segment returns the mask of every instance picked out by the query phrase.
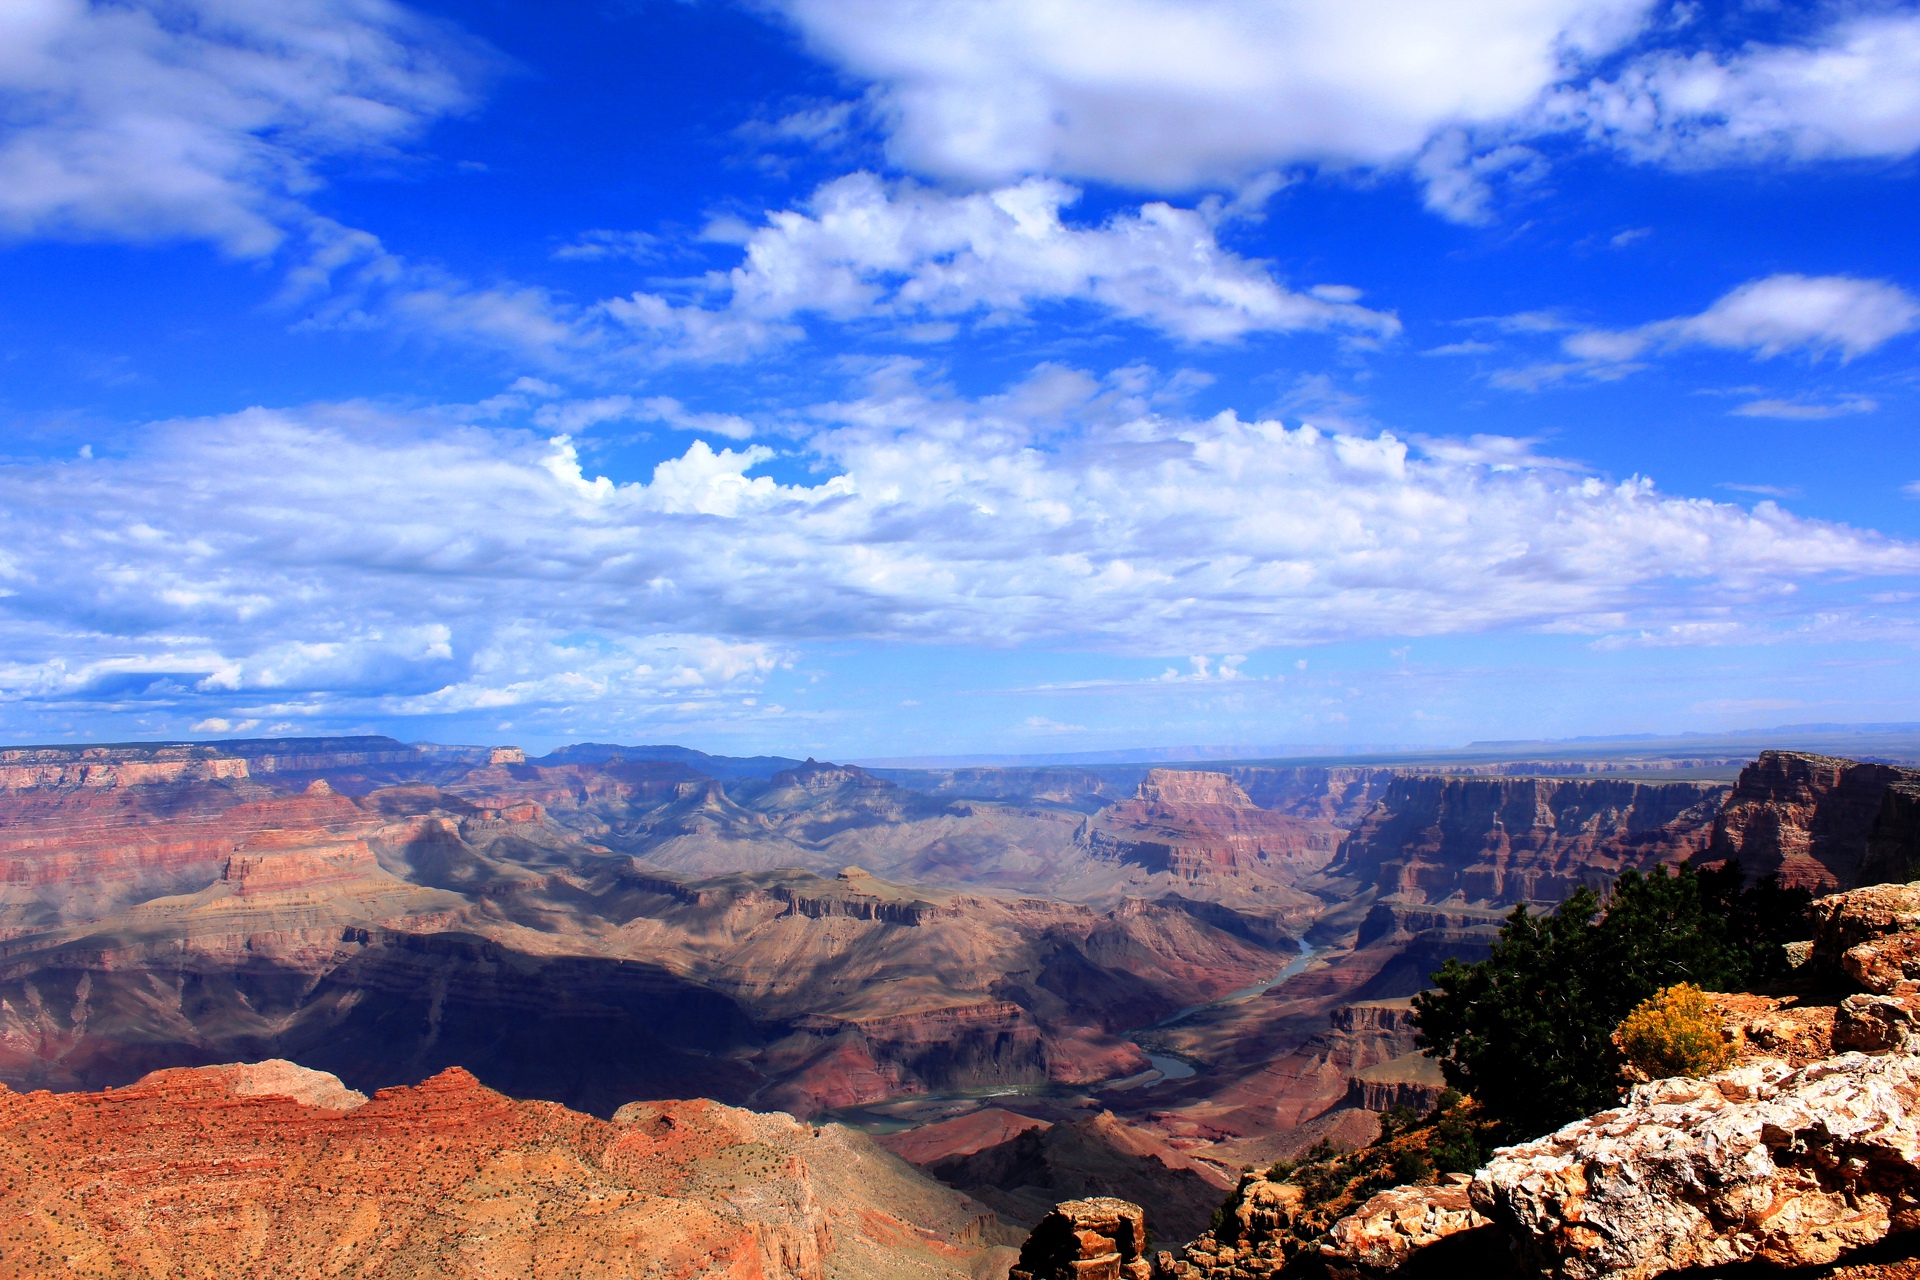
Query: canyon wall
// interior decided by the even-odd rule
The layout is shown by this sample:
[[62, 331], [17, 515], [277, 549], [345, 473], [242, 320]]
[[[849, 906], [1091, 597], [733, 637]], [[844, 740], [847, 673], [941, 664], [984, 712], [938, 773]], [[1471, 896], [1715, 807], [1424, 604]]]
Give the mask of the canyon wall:
[[1715, 784], [1521, 778], [1490, 779], [1419, 776], [1392, 779], [1379, 800], [1346, 837], [1326, 874], [1350, 879], [1405, 902], [1437, 902], [1448, 899], [1497, 904], [1555, 904], [1583, 884], [1603, 890], [1621, 870], [1676, 862], [1703, 854], [1709, 844], [1718, 807], [1729, 789]]
[[[713, 779], [686, 778], [684, 765], [627, 762], [542, 769], [505, 759], [465, 775], [464, 795], [416, 784], [345, 796], [319, 780], [292, 796], [233, 775], [109, 786], [78, 778], [1, 795], [0, 1080], [63, 1089], [122, 1085], [148, 1069], [277, 1054], [324, 1067], [365, 1088], [416, 1081], [446, 1066], [464, 1065], [498, 1088], [606, 1113], [628, 1099], [697, 1093], [809, 1113], [903, 1093], [1107, 1080], [1146, 1068], [1127, 1031], [1270, 974], [1281, 961], [1251, 930], [1218, 927], [1232, 913], [1212, 904], [1125, 898], [1105, 907], [1034, 897], [899, 886], [852, 868], [830, 878], [792, 869], [698, 878], [650, 867], [581, 837], [600, 805], [722, 803]], [[766, 781], [795, 795], [888, 789], [818, 767]]]
[[1920, 829], [1915, 820], [1916, 798], [1920, 798], [1920, 770], [1795, 752], [1767, 751], [1741, 771], [1738, 783], [1714, 823], [1709, 857], [1736, 858], [1753, 874], [1778, 874], [1784, 882], [1822, 890], [1909, 878], [1911, 864], [1920, 862]]

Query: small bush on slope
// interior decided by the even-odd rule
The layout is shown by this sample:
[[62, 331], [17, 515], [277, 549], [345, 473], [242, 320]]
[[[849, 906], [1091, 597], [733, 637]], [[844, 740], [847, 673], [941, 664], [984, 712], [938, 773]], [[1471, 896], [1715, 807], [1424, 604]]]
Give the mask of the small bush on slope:
[[1683, 864], [1677, 872], [1623, 873], [1606, 905], [1589, 888], [1576, 891], [1550, 916], [1534, 916], [1522, 905], [1510, 915], [1489, 958], [1471, 966], [1452, 960], [1432, 976], [1436, 989], [1415, 997], [1415, 1018], [1426, 1053], [1439, 1059], [1449, 1084], [1472, 1095], [1506, 1140], [1527, 1139], [1618, 1101], [1621, 1057], [1611, 1033], [1635, 1006], [1663, 988], [1682, 982], [1713, 990], [1737, 990], [1786, 972], [1783, 942], [1805, 934], [1806, 891], [1782, 889], [1770, 878], [1747, 890], [1737, 865], [1702, 874]]
[[1726, 1065], [1732, 1054], [1732, 1047], [1722, 1036], [1719, 1020], [1712, 1016], [1707, 993], [1691, 983], [1681, 983], [1660, 990], [1632, 1010], [1610, 1037], [1626, 1061], [1651, 1078], [1685, 1075], [1692, 1076], [1708, 1074]]
[[1224, 1244], [1241, 1247], [1269, 1239], [1267, 1232], [1256, 1226], [1257, 1241], [1242, 1240], [1238, 1210], [1248, 1194], [1262, 1182], [1297, 1189], [1297, 1194], [1270, 1232], [1285, 1257], [1312, 1256], [1312, 1247], [1338, 1219], [1352, 1212], [1376, 1192], [1393, 1186], [1434, 1181], [1439, 1174], [1477, 1169], [1490, 1145], [1491, 1132], [1472, 1101], [1449, 1089], [1435, 1109], [1423, 1118], [1406, 1108], [1382, 1115], [1382, 1137], [1357, 1150], [1341, 1151], [1322, 1140], [1295, 1161], [1279, 1161], [1262, 1173], [1249, 1170], [1213, 1217], [1207, 1237], [1194, 1243], [1209, 1248]]

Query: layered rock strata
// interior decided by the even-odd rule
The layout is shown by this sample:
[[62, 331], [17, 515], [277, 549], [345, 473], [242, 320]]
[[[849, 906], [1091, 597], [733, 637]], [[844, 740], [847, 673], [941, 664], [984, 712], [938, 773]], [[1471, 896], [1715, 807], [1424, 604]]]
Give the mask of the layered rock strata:
[[472, 799], [417, 785], [346, 797], [319, 781], [291, 797], [233, 778], [184, 785], [44, 788], [12, 797], [14, 821], [0, 829], [0, 912], [13, 937], [0, 943], [0, 1080], [65, 1088], [122, 1084], [153, 1068], [271, 1054], [331, 1067], [364, 1088], [408, 1082], [459, 1063], [522, 1096], [547, 1096], [605, 1114], [629, 1098], [698, 1092], [806, 1112], [930, 1090], [1101, 1081], [1147, 1069], [1125, 1031], [1271, 974], [1281, 961], [1267, 945], [1224, 931], [1186, 908], [1129, 900], [1107, 910], [1041, 899], [897, 887], [853, 869], [832, 879], [791, 871], [695, 880], [641, 868], [558, 825], [543, 799], [509, 791]]
[[1117, 1198], [1100, 1197], [1063, 1202], [1038, 1224], [1022, 1248], [1008, 1280], [1150, 1280], [1150, 1265], [1145, 1256], [1148, 1238], [1144, 1213], [1139, 1206]]
[[1089, 821], [1082, 834], [1091, 847], [1112, 856], [1129, 858], [1152, 871], [1165, 871], [1186, 880], [1259, 874], [1272, 878], [1299, 878], [1323, 867], [1338, 842], [1338, 832], [1330, 823], [1309, 821], [1259, 807], [1227, 774], [1157, 768], [1149, 771], [1133, 798], [1106, 808]]
[[165, 1071], [108, 1093], [0, 1093], [0, 1137], [11, 1156], [0, 1182], [0, 1277], [212, 1275], [300, 1280], [307, 1277], [568, 1275], [582, 1278], [750, 1276], [765, 1280], [825, 1280], [829, 1276], [969, 1278], [1012, 1257], [991, 1214], [927, 1180], [856, 1133], [696, 1101], [634, 1104], [606, 1122], [548, 1103], [513, 1101], [453, 1069], [414, 1087], [383, 1090], [370, 1099], [348, 1092], [331, 1077], [283, 1063]]
[[1750, 874], [1778, 874], [1785, 883], [1820, 889], [1846, 888], [1886, 880], [1905, 881], [1920, 864], [1920, 770], [1796, 752], [1766, 751], [1745, 769], [1713, 826], [1709, 858], [1738, 858]]
[[1397, 778], [1341, 844], [1327, 876], [1353, 879], [1396, 901], [1412, 903], [1556, 904], [1582, 885], [1604, 890], [1622, 870], [1644, 868], [1697, 856], [1706, 848], [1725, 788], [1711, 784], [1527, 778], [1473, 779], [1422, 776]]

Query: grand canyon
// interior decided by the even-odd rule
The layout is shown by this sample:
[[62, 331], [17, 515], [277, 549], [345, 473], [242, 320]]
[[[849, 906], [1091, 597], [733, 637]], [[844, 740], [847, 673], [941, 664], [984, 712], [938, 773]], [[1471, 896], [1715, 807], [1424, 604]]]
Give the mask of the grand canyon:
[[[1385, 1112], [1431, 1110], [1444, 1085], [1418, 1047], [1409, 1000], [1445, 960], [1483, 957], [1511, 908], [1549, 909], [1581, 885], [1604, 891], [1623, 871], [1725, 860], [1823, 892], [1904, 877], [1920, 854], [1920, 770], [1792, 752], [1604, 770], [1577, 761], [892, 769], [587, 743], [529, 759], [517, 747], [449, 748], [344, 738], [11, 749], [0, 754], [0, 1073], [10, 1142], [69, 1183], [35, 1178], [34, 1226], [5, 1251], [6, 1274], [35, 1274], [19, 1258], [91, 1257], [86, 1274], [132, 1274], [229, 1218], [254, 1224], [221, 1239], [220, 1267], [297, 1256], [342, 1273], [495, 1275], [519, 1249], [602, 1258], [644, 1245], [663, 1275], [702, 1275], [693, 1259], [757, 1259], [714, 1275], [1005, 1274], [1024, 1235], [1064, 1200], [1112, 1196], [1149, 1206], [1148, 1229], [1173, 1246], [1201, 1235], [1244, 1168], [1376, 1139]], [[324, 1173], [326, 1211], [290, 1218], [267, 1168]], [[427, 1146], [403, 1197], [373, 1172]], [[82, 1178], [73, 1144], [114, 1146]], [[227, 1173], [188, 1175], [213, 1144]], [[761, 1162], [735, 1170], [721, 1195], [714, 1161]], [[624, 1207], [581, 1217], [580, 1196]], [[53, 1207], [84, 1182], [84, 1209]]]

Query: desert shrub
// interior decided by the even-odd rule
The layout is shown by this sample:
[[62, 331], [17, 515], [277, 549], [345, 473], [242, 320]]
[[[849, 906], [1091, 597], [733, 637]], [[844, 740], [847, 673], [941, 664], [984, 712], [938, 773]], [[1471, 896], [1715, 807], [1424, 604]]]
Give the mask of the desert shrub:
[[1419, 1125], [1421, 1117], [1410, 1107], [1400, 1105], [1382, 1113], [1379, 1118], [1382, 1139], [1387, 1140], [1410, 1131]]
[[1692, 983], [1680, 983], [1662, 989], [1634, 1008], [1615, 1030], [1610, 1038], [1625, 1060], [1652, 1078], [1703, 1075], [1721, 1069], [1731, 1057], [1732, 1049], [1722, 1035], [1720, 1020], [1713, 1017], [1707, 993]]
[[1480, 1131], [1464, 1110], [1458, 1106], [1459, 1095], [1454, 1093], [1455, 1105], [1445, 1107], [1434, 1125], [1427, 1143], [1427, 1156], [1439, 1173], [1472, 1173], [1484, 1164], [1488, 1153], [1488, 1147], [1482, 1144]]
[[1427, 1153], [1417, 1148], [1408, 1148], [1399, 1152], [1394, 1158], [1391, 1185], [1403, 1185], [1421, 1183], [1431, 1178], [1434, 1172], [1434, 1166]]
[[1424, 1050], [1439, 1059], [1449, 1085], [1470, 1093], [1507, 1140], [1530, 1138], [1618, 1101], [1621, 1057], [1611, 1033], [1634, 1007], [1661, 989], [1683, 982], [1709, 989], [1737, 989], [1785, 971], [1783, 942], [1796, 932], [1805, 936], [1805, 896], [1768, 880], [1746, 890], [1738, 866], [1701, 874], [1683, 864], [1677, 872], [1623, 873], [1606, 905], [1589, 889], [1577, 890], [1552, 915], [1534, 916], [1523, 905], [1510, 914], [1488, 959], [1469, 966], [1453, 959], [1431, 977], [1436, 988], [1415, 998], [1415, 1018]]

